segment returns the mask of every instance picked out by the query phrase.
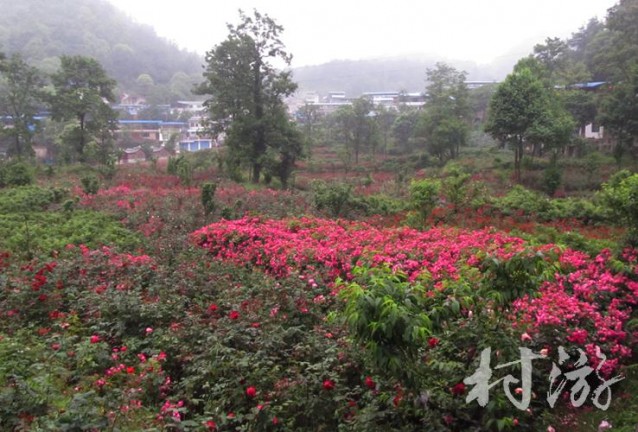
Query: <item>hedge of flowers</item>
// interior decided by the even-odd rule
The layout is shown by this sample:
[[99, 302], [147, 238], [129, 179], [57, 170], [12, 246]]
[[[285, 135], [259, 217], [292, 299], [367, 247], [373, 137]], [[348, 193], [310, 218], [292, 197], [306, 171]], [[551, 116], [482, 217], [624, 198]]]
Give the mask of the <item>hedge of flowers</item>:
[[[633, 310], [638, 301], [638, 273], [635, 252], [626, 251], [622, 261], [614, 260], [607, 249], [592, 259], [584, 253], [549, 245], [534, 247], [526, 245], [522, 240], [491, 229], [472, 231], [437, 227], [424, 232], [407, 228], [377, 228], [364, 223], [310, 218], [276, 220], [255, 218], [246, 218], [239, 220], [218, 222], [192, 233], [192, 241], [208, 250], [213, 257], [239, 264], [258, 266], [276, 277], [284, 277], [295, 273], [330, 284], [337, 278], [352, 279], [352, 269], [357, 266], [370, 267], [386, 266], [406, 274], [409, 280], [424, 278], [430, 280], [434, 291], [461, 277], [475, 284], [486, 283], [485, 272], [491, 262], [505, 262], [522, 253], [545, 253], [545, 275], [539, 282], [538, 291], [514, 300], [511, 311], [517, 317], [514, 324], [529, 335], [538, 336], [535, 341], [539, 348], [556, 347], [562, 343], [572, 342], [585, 347], [594, 366], [600, 361], [595, 354], [599, 349], [609, 356], [604, 371], [608, 373], [617, 367], [619, 360], [632, 356], [632, 345], [638, 334], [626, 329], [626, 324], [634, 315]], [[504, 281], [489, 279], [487, 283], [498, 284]], [[484, 274], [479, 276], [470, 269], [478, 270]], [[512, 286], [503, 288], [514, 290], [521, 287]]]

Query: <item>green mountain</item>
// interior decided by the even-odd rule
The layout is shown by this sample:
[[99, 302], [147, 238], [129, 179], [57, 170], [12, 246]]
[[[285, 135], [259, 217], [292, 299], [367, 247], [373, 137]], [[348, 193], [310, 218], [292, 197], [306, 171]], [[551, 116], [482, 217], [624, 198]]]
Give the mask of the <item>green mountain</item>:
[[[162, 99], [187, 96], [193, 81], [201, 79], [203, 59], [197, 54], [181, 50], [174, 44], [157, 36], [152, 27], [137, 23], [105, 0], [0, 0], [0, 50], [8, 54], [20, 52], [27, 61], [46, 72], [52, 72], [59, 66], [59, 55], [83, 55], [93, 57], [103, 65], [111, 77], [117, 80], [121, 88], [126, 91], [146, 90], [152, 98]], [[149, 84], [156, 88], [149, 91]], [[140, 75], [147, 75], [140, 79]]]

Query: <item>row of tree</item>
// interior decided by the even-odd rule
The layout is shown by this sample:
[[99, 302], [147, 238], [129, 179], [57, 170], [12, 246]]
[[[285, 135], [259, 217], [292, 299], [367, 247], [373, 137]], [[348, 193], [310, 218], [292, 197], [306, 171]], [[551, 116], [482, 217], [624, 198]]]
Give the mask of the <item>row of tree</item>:
[[[316, 106], [307, 105], [298, 112], [306, 136], [312, 141], [320, 136], [323, 141], [334, 142], [343, 145], [344, 160], [358, 162], [360, 153], [366, 151], [373, 155], [388, 148], [388, 137], [397, 151], [408, 152], [415, 149], [427, 152], [441, 162], [458, 157], [460, 147], [467, 143], [469, 133], [477, 123], [503, 146], [511, 146], [515, 155], [515, 169], [519, 180], [522, 157], [528, 152], [534, 155], [551, 154], [555, 158], [569, 147], [575, 149], [583, 143], [579, 138], [583, 133], [586, 125], [595, 122], [604, 126], [615, 142], [614, 153], [618, 160], [629, 150], [633, 150], [638, 131], [638, 38], [638, 0], [623, 0], [610, 10], [605, 24], [593, 19], [566, 41], [552, 37], [535, 47], [531, 55], [520, 60], [510, 75], [499, 85], [470, 90], [465, 86], [466, 74], [442, 63], [427, 71], [426, 106], [418, 112], [413, 110], [388, 111], [365, 99], [355, 100], [352, 105], [343, 107], [333, 114], [322, 118]], [[589, 91], [585, 84], [598, 79], [598, 92]], [[488, 112], [486, 122], [482, 121], [484, 112]]]
[[[502, 143], [511, 145], [515, 152], [515, 163], [517, 175], [520, 180], [520, 166], [524, 151], [528, 149], [535, 153], [550, 149], [555, 155], [574, 137], [573, 130], [582, 131], [587, 123], [598, 122], [615, 140], [614, 154], [618, 161], [629, 151], [635, 151], [634, 143], [638, 137], [638, 0], [622, 0], [609, 10], [605, 24], [593, 19], [569, 40], [564, 41], [557, 38], [547, 38], [545, 43], [536, 46], [532, 55], [519, 61], [514, 70], [498, 88], [490, 104], [489, 117], [485, 130]], [[582, 90], [583, 84], [594, 80], [598, 81], [596, 85], [601, 90], [596, 93]]]
[[359, 163], [360, 154], [365, 153], [374, 156], [380, 153], [409, 153], [415, 150], [426, 151], [441, 162], [458, 156], [460, 147], [466, 144], [470, 132], [475, 123], [475, 113], [484, 111], [491, 93], [483, 90], [470, 91], [466, 84], [466, 74], [444, 63], [437, 63], [435, 67], [427, 70], [427, 79], [429, 84], [425, 90], [425, 106], [421, 109], [412, 108], [405, 104], [398, 103], [399, 108], [375, 105], [371, 99], [362, 97], [353, 101], [352, 105], [344, 105], [331, 114], [322, 115], [317, 105], [305, 105], [298, 111], [297, 116], [305, 137], [311, 144], [320, 141], [341, 145], [344, 162]]
[[7, 152], [11, 156], [20, 158], [34, 155], [32, 147], [34, 136], [41, 131], [46, 118], [38, 118], [39, 114], [50, 113], [51, 120], [56, 123], [58, 134], [58, 141], [66, 159], [83, 161], [87, 160], [86, 148], [89, 143], [93, 146], [94, 156], [104, 163], [113, 152], [114, 131], [117, 127], [117, 114], [109, 105], [115, 98], [116, 81], [110, 78], [99, 63], [94, 59], [81, 56], [61, 56], [59, 70], [49, 76], [27, 63], [20, 54], [14, 54], [9, 57], [0, 54], [0, 112], [2, 123], [1, 133], [9, 138]]

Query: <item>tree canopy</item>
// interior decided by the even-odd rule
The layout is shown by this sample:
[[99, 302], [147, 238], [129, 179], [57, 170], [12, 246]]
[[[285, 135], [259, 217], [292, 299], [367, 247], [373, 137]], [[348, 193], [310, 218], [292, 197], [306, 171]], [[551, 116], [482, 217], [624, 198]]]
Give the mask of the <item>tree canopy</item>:
[[80, 160], [85, 160], [85, 146], [89, 138], [93, 137], [103, 142], [105, 138], [108, 139], [109, 131], [116, 129], [115, 121], [117, 116], [107, 103], [115, 101], [114, 90], [116, 82], [107, 75], [99, 62], [92, 58], [80, 56], [61, 56], [61, 69], [51, 77], [55, 92], [50, 99], [52, 120], [65, 121], [73, 120], [78, 121], [73, 136], [74, 155]]
[[465, 145], [469, 128], [469, 93], [465, 82], [467, 73], [458, 71], [454, 68], [444, 63], [437, 63], [435, 68], [427, 69], [427, 79], [429, 83], [426, 89], [427, 99], [424, 113], [416, 132], [417, 138], [424, 142], [429, 153], [435, 156], [442, 162], [448, 159], [458, 156], [460, 147]]
[[[205, 103], [209, 116], [209, 129], [216, 135], [225, 135], [225, 143], [231, 151], [232, 164], [244, 163], [250, 165], [252, 182], [258, 183], [265, 168], [270, 173], [289, 173], [290, 167], [301, 154], [300, 136], [294, 131], [295, 127], [288, 118], [283, 99], [292, 94], [298, 86], [292, 81], [290, 71], [282, 71], [275, 68], [272, 62], [279, 62], [286, 66], [290, 64], [291, 58], [278, 36], [284, 29], [267, 15], [255, 11], [251, 17], [240, 11], [240, 24], [228, 26], [229, 34], [226, 40], [216, 46], [206, 54], [205, 82], [198, 87], [198, 93], [211, 96]], [[281, 179], [284, 184], [288, 178]]]
[[26, 63], [20, 54], [14, 54], [8, 59], [4, 60], [0, 59], [0, 113], [10, 120], [12, 126], [1, 130], [12, 139], [8, 154], [19, 157], [33, 155], [32, 139], [36, 132], [39, 124], [34, 118], [43, 105], [44, 94], [43, 90], [45, 82], [42, 74], [35, 68]]

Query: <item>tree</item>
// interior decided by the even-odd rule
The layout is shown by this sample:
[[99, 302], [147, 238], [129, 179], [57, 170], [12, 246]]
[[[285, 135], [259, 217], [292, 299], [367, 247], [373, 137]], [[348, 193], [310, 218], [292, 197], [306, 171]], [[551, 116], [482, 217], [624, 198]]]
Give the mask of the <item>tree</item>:
[[634, 65], [638, 64], [638, 44], [634, 41], [638, 40], [638, 0], [621, 0], [615, 5], [609, 9], [606, 22], [606, 26], [612, 36], [613, 43], [609, 50], [611, 57], [611, 62], [616, 68], [617, 73], [613, 78], [618, 81], [623, 80], [630, 80], [635, 72]]
[[435, 69], [427, 69], [427, 79], [429, 83], [426, 89], [427, 94], [425, 112], [417, 128], [417, 137], [424, 142], [429, 153], [437, 157], [442, 162], [449, 158], [454, 158], [458, 156], [461, 146], [465, 145], [469, 129], [468, 122], [469, 112], [469, 93], [465, 83], [466, 73], [458, 71], [454, 68], [443, 63], [437, 63]]
[[38, 121], [34, 118], [42, 106], [43, 97], [44, 79], [38, 69], [27, 64], [19, 54], [15, 54], [5, 61], [0, 60], [0, 111], [3, 115], [11, 118], [12, 127], [4, 129], [4, 132], [12, 138], [12, 145], [9, 149], [9, 154], [19, 157], [32, 155], [33, 151], [31, 147], [33, 137], [37, 131]]
[[411, 151], [411, 142], [419, 117], [419, 112], [415, 110], [409, 110], [401, 113], [395, 120], [392, 126], [391, 132], [398, 150], [405, 153]]
[[52, 118], [57, 121], [66, 121], [73, 120], [77, 121], [77, 138], [73, 144], [75, 155], [81, 160], [85, 159], [84, 152], [85, 146], [93, 134], [101, 135], [114, 130], [116, 115], [107, 103], [115, 101], [114, 90], [116, 82], [109, 77], [99, 63], [94, 59], [82, 56], [61, 56], [61, 69], [51, 77], [55, 92], [50, 102]]
[[319, 130], [321, 124], [322, 116], [318, 106], [306, 103], [306, 104], [298, 109], [296, 114], [297, 120], [300, 125], [306, 147], [307, 156], [310, 157], [310, 151], [318, 140]]
[[389, 140], [391, 136], [392, 131], [392, 127], [398, 115], [395, 110], [389, 109], [381, 105], [376, 107], [374, 112], [375, 114], [374, 118], [377, 125], [377, 129], [379, 133], [382, 144], [382, 153], [384, 154], [387, 152]]
[[542, 82], [526, 67], [512, 73], [499, 85], [491, 101], [485, 131], [501, 143], [513, 145], [515, 156], [515, 166], [516, 178], [520, 182], [521, 176], [520, 169], [525, 143], [537, 122], [542, 118], [546, 107], [547, 94]]
[[[225, 143], [232, 151], [233, 157], [250, 165], [252, 182], [258, 183], [263, 169], [273, 161], [267, 160], [277, 154], [290, 161], [292, 154], [274, 151], [278, 145], [272, 137], [285, 136], [292, 138], [289, 128], [291, 126], [282, 100], [294, 92], [298, 86], [291, 80], [291, 71], [277, 71], [270, 61], [279, 61], [289, 66], [291, 58], [278, 36], [284, 29], [267, 15], [262, 15], [255, 10], [252, 17], [246, 15], [240, 10], [240, 25], [228, 25], [229, 33], [228, 38], [206, 54], [205, 80], [197, 89], [197, 93], [211, 96], [205, 103], [209, 116], [208, 128], [213, 135], [226, 134]], [[289, 150], [302, 147], [290, 145]], [[299, 150], [292, 159], [301, 155]]]
[[628, 80], [615, 84], [612, 89], [603, 95], [600, 108], [599, 119], [601, 123], [611, 134], [616, 140], [616, 145], [614, 151], [614, 155], [619, 163], [625, 151], [633, 147], [634, 142], [638, 137], [638, 63], [631, 67]]
[[363, 98], [359, 98], [354, 101], [352, 105], [340, 107], [334, 114], [335, 127], [337, 132], [338, 139], [346, 148], [348, 153], [354, 157], [354, 163], [358, 164], [360, 153], [367, 147], [374, 151], [378, 143], [379, 139], [377, 125], [374, 119], [374, 105], [370, 100]]

